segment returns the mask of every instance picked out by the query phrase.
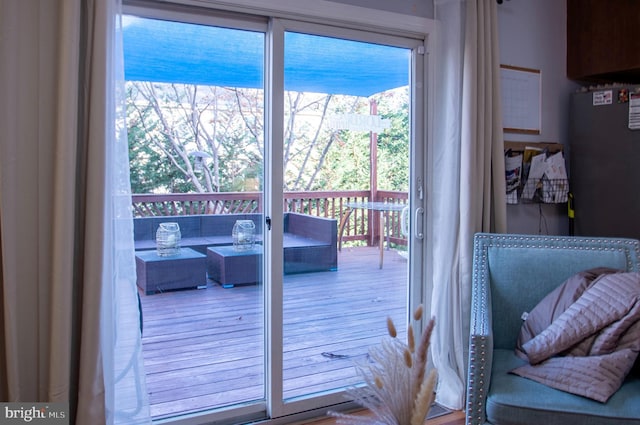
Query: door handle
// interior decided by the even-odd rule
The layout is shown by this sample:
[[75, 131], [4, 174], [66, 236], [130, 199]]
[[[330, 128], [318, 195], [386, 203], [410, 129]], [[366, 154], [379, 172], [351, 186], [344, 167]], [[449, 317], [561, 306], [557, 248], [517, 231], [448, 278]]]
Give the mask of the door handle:
[[407, 206], [402, 209], [401, 213], [400, 226], [402, 235], [408, 237], [410, 232], [409, 227], [409, 206]]
[[418, 207], [415, 212], [414, 219], [414, 226], [415, 232], [414, 234], [415, 238], [420, 239], [420, 240], [424, 239], [424, 234], [422, 231], [422, 222], [423, 222], [422, 218], [424, 214], [424, 208], [420, 207]]

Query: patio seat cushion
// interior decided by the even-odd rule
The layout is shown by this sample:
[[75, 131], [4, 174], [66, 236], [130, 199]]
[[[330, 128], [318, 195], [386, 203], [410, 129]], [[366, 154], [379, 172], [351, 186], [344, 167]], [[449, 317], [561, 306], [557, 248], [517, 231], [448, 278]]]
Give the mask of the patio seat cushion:
[[203, 254], [206, 254], [207, 247], [212, 246], [217, 246], [232, 245], [233, 241], [231, 235], [227, 236], [209, 236], [193, 237], [181, 238], [181, 246], [191, 248]]
[[637, 401], [640, 393], [640, 378], [636, 375], [629, 375], [621, 388], [606, 403], [602, 403], [555, 389], [528, 379], [509, 373], [512, 369], [525, 365], [526, 361], [520, 359], [512, 349], [494, 349], [493, 356], [491, 382], [486, 402], [486, 413], [488, 422], [495, 425], [525, 423], [535, 423], [547, 425], [564, 425], [569, 424], [592, 425], [627, 425], [640, 424], [640, 405]]
[[200, 219], [196, 216], [171, 216], [167, 217], [147, 217], [134, 219], [134, 239], [136, 243], [136, 249], [147, 249], [141, 247], [137, 242], [146, 241], [151, 241], [153, 245], [149, 248], [155, 248], [155, 242], [156, 232], [160, 223], [171, 222], [178, 223], [182, 239], [193, 237], [199, 237], [201, 232], [200, 229]]
[[[217, 246], [232, 245], [232, 238], [229, 234], [229, 236], [187, 237], [181, 237], [180, 246], [193, 248], [199, 251], [196, 247], [205, 246]], [[136, 250], [149, 250], [156, 249], [156, 243], [155, 239], [136, 240], [135, 244]]]
[[200, 236], [229, 237], [229, 244], [232, 244], [231, 233], [234, 225], [237, 220], [252, 220], [255, 226], [255, 235], [262, 235], [262, 223], [263, 219], [261, 214], [247, 213], [249, 214], [226, 214], [204, 215], [198, 216], [201, 222], [200, 229]]
[[318, 246], [329, 246], [330, 244], [324, 241], [320, 240], [289, 233], [283, 233], [283, 248], [300, 248]]

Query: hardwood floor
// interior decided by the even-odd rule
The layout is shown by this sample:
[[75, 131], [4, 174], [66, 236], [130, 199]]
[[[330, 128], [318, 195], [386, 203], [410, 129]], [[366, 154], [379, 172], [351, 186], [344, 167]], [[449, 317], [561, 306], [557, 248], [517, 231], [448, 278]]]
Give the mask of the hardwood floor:
[[[425, 425], [464, 425], [465, 417], [464, 412], [460, 411], [454, 411], [454, 412], [441, 416], [432, 419], [428, 419], [425, 423]], [[304, 422], [305, 425], [336, 425], [338, 421], [334, 418], [330, 417], [324, 417], [315, 420]], [[370, 416], [370, 413], [364, 410], [363, 411], [352, 413], [355, 414], [365, 416]]]
[[[238, 286], [226, 289], [210, 281], [206, 289], [177, 291], [141, 296], [143, 311], [143, 357], [152, 416], [158, 419], [246, 402], [264, 399], [264, 327], [264, 285]], [[368, 347], [378, 344], [387, 331], [385, 318], [392, 317], [401, 336], [406, 330], [407, 261], [393, 250], [385, 252], [384, 267], [379, 269], [378, 248], [344, 248], [339, 254], [339, 271], [285, 275], [283, 285], [283, 392], [286, 399], [323, 391], [330, 391], [359, 381], [353, 361], [366, 360]]]

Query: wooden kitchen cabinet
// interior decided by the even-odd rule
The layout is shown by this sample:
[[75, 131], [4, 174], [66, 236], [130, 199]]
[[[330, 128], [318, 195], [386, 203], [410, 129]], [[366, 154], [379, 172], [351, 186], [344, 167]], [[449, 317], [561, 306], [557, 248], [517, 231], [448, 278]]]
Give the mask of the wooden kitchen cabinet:
[[567, 76], [571, 79], [581, 81], [635, 83], [640, 82], [640, 0], [567, 0]]

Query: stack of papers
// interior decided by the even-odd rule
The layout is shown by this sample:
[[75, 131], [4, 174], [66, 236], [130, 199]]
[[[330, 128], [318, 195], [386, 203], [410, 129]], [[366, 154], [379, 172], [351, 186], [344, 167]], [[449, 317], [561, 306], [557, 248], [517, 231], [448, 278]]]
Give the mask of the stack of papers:
[[537, 155], [532, 158], [527, 181], [522, 192], [522, 198], [532, 200], [536, 194], [540, 188], [541, 201], [545, 203], [562, 203], [567, 202], [569, 189], [568, 184], [568, 179], [566, 171], [564, 158], [561, 151], [548, 157], [544, 154]]
[[507, 204], [518, 204], [518, 190], [521, 185], [522, 161], [523, 155], [519, 153], [518, 155], [508, 156], [505, 157], [506, 184], [507, 200]]

